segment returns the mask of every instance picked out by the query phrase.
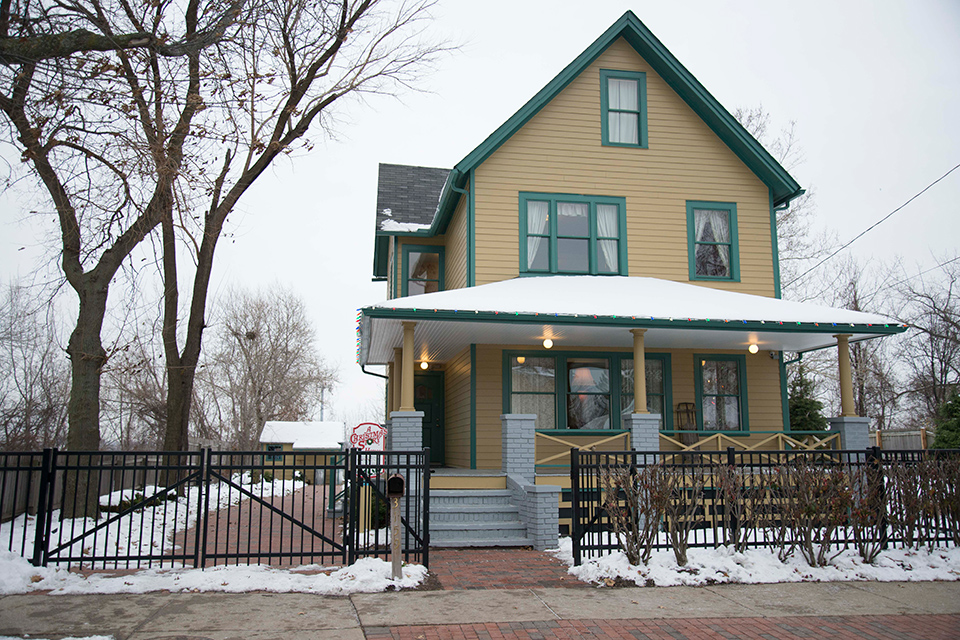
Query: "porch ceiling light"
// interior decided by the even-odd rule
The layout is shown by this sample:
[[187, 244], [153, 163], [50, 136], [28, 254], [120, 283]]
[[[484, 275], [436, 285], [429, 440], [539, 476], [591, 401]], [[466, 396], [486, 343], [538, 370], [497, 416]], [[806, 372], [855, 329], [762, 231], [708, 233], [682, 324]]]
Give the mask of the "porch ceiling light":
[[553, 344], [554, 344], [552, 340], [553, 339], [547, 338], [545, 339], [544, 339], [542, 344], [544, 348], [548, 349], [552, 348]]
[[427, 370], [429, 367], [429, 363], [426, 361], [422, 361], [420, 364], [420, 368], [423, 370]]
[[748, 348], [749, 353], [754, 354], [758, 353], [759, 349], [758, 345], [754, 343], [755, 344], [750, 344]]

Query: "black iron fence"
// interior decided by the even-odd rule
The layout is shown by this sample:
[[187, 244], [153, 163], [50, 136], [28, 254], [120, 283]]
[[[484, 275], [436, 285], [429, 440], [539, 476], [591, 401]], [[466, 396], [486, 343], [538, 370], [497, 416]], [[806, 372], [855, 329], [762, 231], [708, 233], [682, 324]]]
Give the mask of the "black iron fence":
[[225, 564], [347, 565], [362, 557], [387, 557], [390, 552], [389, 505], [384, 488], [385, 479], [397, 473], [405, 478], [406, 491], [393, 505], [401, 511], [400, 539], [404, 561], [427, 564], [429, 557], [429, 450], [404, 452], [230, 452], [206, 450], [195, 452], [67, 452], [49, 449], [42, 452], [0, 453], [0, 545], [27, 558], [36, 565], [62, 564], [69, 568], [110, 569], [175, 566], [206, 567]]
[[813, 549], [818, 545], [856, 546], [863, 554], [891, 546], [960, 545], [960, 451], [890, 451], [872, 447], [864, 451], [808, 450], [772, 451], [718, 451], [660, 452], [571, 450], [571, 534], [575, 564], [631, 544], [642, 549], [667, 549], [681, 544], [689, 548], [732, 545], [739, 549], [770, 546]]

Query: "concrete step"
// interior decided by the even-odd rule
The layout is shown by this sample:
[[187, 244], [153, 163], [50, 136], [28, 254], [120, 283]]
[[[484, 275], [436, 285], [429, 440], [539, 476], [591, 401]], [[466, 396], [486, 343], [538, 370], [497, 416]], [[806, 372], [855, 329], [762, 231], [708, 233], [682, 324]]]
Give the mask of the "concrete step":
[[430, 492], [430, 502], [431, 508], [435, 507], [457, 505], [509, 505], [511, 494], [509, 490], [438, 490]]
[[512, 505], [459, 505], [431, 506], [431, 523], [465, 523], [490, 522], [519, 521], [519, 509]]
[[483, 547], [526, 547], [534, 545], [532, 541], [524, 537], [519, 538], [475, 539], [467, 541], [459, 540], [433, 540], [431, 537], [431, 547], [442, 548]]
[[509, 522], [435, 523], [431, 523], [431, 544], [435, 541], [457, 541], [467, 544], [473, 540], [514, 539], [526, 537], [526, 529], [520, 520]]

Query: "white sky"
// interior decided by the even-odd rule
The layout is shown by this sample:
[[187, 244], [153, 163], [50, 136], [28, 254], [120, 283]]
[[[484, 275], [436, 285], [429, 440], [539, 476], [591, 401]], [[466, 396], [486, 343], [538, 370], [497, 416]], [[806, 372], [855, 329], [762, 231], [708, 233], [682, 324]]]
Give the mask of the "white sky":
[[[806, 160], [792, 174], [804, 186], [817, 188], [818, 225], [835, 231], [842, 242], [854, 237], [960, 162], [960, 3], [955, 0], [918, 0], [913, 2], [809, 0], [793, 2], [699, 0], [666, 2], [591, 1], [547, 0], [440, 0], [434, 27], [436, 35], [463, 44], [422, 83], [426, 93], [405, 93], [400, 100], [381, 97], [340, 106], [336, 140], [321, 142], [310, 155], [278, 163], [246, 196], [228, 223], [235, 236], [221, 241], [212, 284], [213, 295], [234, 283], [251, 286], [283, 283], [305, 299], [317, 326], [321, 352], [340, 367], [341, 384], [335, 392], [334, 409], [346, 418], [380, 392], [379, 379], [363, 375], [355, 363], [355, 310], [385, 298], [385, 284], [371, 282], [377, 167], [380, 162], [452, 167], [571, 61], [629, 8], [728, 110], [762, 104], [778, 127], [794, 120]], [[937, 259], [958, 252], [960, 169], [850, 248], [855, 255], [885, 260], [899, 254], [914, 270], [937, 265]], [[39, 237], [52, 229], [15, 224], [30, 199], [2, 198], [4, 233], [0, 241], [0, 275], [5, 279], [30, 272], [40, 254]]]

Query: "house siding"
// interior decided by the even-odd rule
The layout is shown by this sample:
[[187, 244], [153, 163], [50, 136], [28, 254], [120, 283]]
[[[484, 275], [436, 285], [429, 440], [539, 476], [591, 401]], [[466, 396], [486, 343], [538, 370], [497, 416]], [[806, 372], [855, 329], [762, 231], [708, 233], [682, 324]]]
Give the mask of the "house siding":
[[[698, 281], [701, 285], [767, 296], [775, 295], [768, 189], [624, 40], [620, 39], [476, 169], [475, 269], [477, 285], [517, 277], [519, 270], [518, 192], [525, 191], [625, 197], [627, 205], [628, 275], [657, 277], [677, 281], [689, 281], [686, 211], [687, 200], [736, 202], [738, 219], [740, 282]], [[646, 72], [649, 149], [640, 149], [601, 145], [600, 68]]]
[[452, 289], [467, 287], [467, 261], [466, 257], [467, 249], [467, 197], [462, 195], [446, 232], [445, 267], [445, 289]]
[[468, 347], [445, 364], [445, 465], [453, 467], [470, 468], [470, 351]]

